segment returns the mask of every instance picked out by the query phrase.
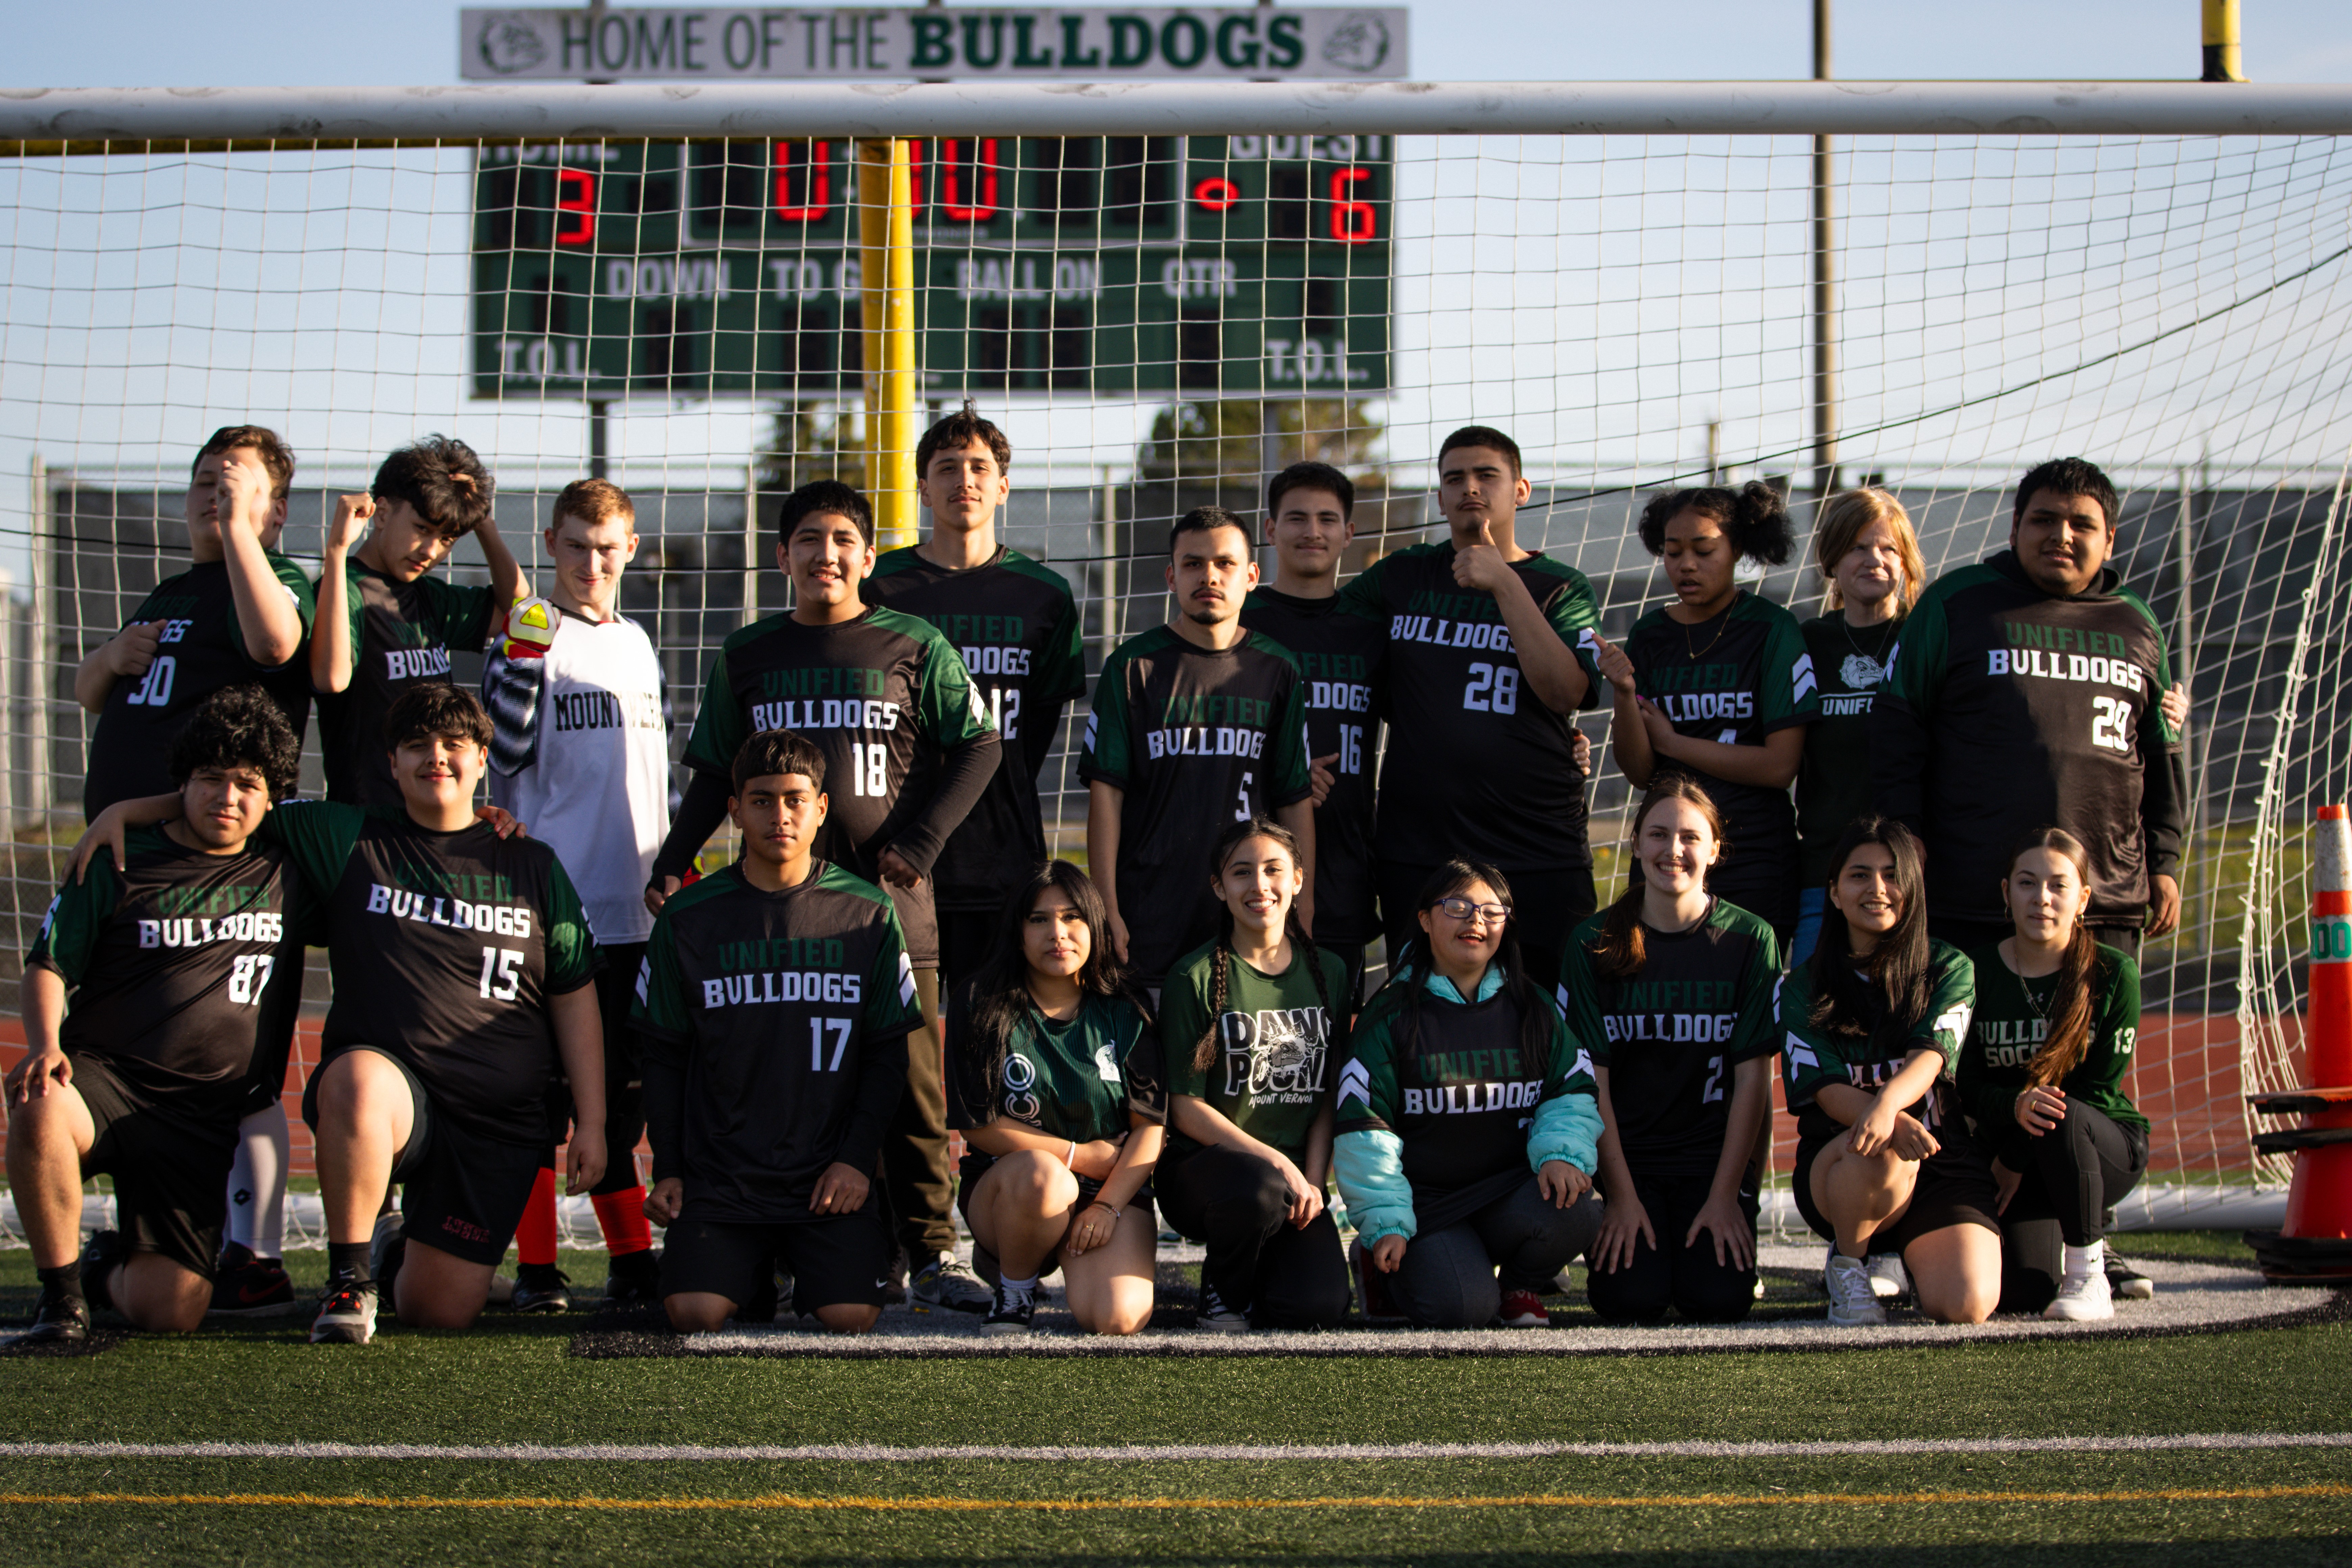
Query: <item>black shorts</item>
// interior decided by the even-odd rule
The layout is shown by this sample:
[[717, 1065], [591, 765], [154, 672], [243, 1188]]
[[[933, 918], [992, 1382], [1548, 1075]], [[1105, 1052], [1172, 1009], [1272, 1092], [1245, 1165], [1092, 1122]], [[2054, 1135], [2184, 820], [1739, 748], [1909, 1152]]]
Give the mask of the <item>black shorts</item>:
[[822, 1307], [846, 1304], [880, 1306], [885, 1299], [881, 1279], [890, 1249], [890, 1238], [882, 1216], [877, 1186], [862, 1208], [851, 1214], [800, 1223], [772, 1224], [693, 1220], [683, 1215], [668, 1227], [661, 1264], [662, 1295], [712, 1293], [740, 1305], [750, 1300], [778, 1264], [793, 1278], [793, 1300], [796, 1312], [805, 1317]]
[[[968, 1230], [970, 1223], [969, 1205], [973, 1189], [981, 1178], [994, 1163], [994, 1157], [971, 1150], [968, 1146], [959, 1166], [959, 1180], [956, 1205], [959, 1213], [964, 1216]], [[1101, 1181], [1078, 1174], [1079, 1199], [1076, 1207], [1081, 1210], [1092, 1203], [1098, 1194], [1103, 1184]], [[1130, 1209], [1140, 1205], [1148, 1215], [1153, 1212], [1153, 1192], [1148, 1180], [1127, 1205]]]
[[[395, 1056], [376, 1047], [350, 1047], [379, 1055], [397, 1068], [411, 1095], [413, 1120], [410, 1139], [395, 1156], [390, 1178], [402, 1187], [403, 1236], [408, 1240], [477, 1264], [497, 1266], [509, 1249], [541, 1165], [542, 1149], [536, 1143], [509, 1143], [459, 1132], [447, 1123], [414, 1072]], [[326, 1062], [306, 1085], [301, 1113], [315, 1135], [319, 1122], [317, 1089]]]
[[221, 1246], [226, 1209], [226, 1186], [248, 1088], [243, 1080], [161, 1095], [128, 1082], [101, 1058], [73, 1056], [73, 1082], [89, 1111], [96, 1136], [82, 1163], [83, 1176], [108, 1173], [114, 1179], [118, 1228], [131, 1251], [156, 1253], [209, 1280]]
[[[1922, 1162], [1910, 1203], [1893, 1225], [1875, 1233], [1869, 1243], [1873, 1253], [1903, 1252], [1913, 1242], [1932, 1232], [1959, 1225], [1976, 1225], [1999, 1236], [1998, 1193], [1987, 1157], [1967, 1133], [1947, 1134], [1938, 1152]], [[1817, 1236], [1834, 1241], [1834, 1227], [1820, 1212], [1811, 1193], [1810, 1175], [1813, 1161], [1832, 1139], [1800, 1139], [1792, 1178], [1793, 1194], [1800, 1213]]]

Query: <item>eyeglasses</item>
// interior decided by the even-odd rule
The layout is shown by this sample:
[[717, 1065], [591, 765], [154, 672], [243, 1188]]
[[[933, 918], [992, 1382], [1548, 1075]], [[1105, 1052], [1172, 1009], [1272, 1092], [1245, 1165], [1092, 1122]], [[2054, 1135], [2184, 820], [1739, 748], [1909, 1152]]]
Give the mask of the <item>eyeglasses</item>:
[[1435, 907], [1453, 919], [1465, 922], [1475, 917], [1480, 918], [1490, 923], [1498, 924], [1507, 921], [1510, 910], [1499, 903], [1477, 904], [1462, 896], [1450, 896], [1439, 900]]

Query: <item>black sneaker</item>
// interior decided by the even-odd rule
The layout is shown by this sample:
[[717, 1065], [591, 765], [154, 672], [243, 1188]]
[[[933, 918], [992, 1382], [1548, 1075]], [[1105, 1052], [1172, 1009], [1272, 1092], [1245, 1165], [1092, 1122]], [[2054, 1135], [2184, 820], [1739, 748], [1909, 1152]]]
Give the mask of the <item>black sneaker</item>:
[[379, 1288], [376, 1282], [341, 1278], [329, 1280], [310, 1335], [310, 1343], [367, 1344], [372, 1341], [376, 1321]]
[[992, 1291], [992, 1306], [981, 1324], [982, 1333], [993, 1335], [1029, 1331], [1036, 1300], [1034, 1288], [1016, 1296], [1012, 1294], [1000, 1279]]
[[620, 1255], [610, 1259], [608, 1275], [604, 1286], [604, 1297], [609, 1305], [652, 1304], [659, 1300], [659, 1254], [649, 1248]]
[[285, 1315], [299, 1310], [299, 1305], [281, 1259], [263, 1259], [240, 1243], [226, 1243], [215, 1267], [215, 1281], [208, 1315], [237, 1317], [261, 1317]]
[[1248, 1332], [1251, 1326], [1247, 1311], [1227, 1304], [1214, 1287], [1205, 1285], [1202, 1288], [1196, 1328], [1204, 1331], [1227, 1333]]
[[2153, 1280], [2131, 1268], [2129, 1264], [2109, 1249], [2105, 1258], [2105, 1272], [2109, 1285], [2112, 1299], [2116, 1300], [2151, 1300], [2156, 1290]]
[[83, 1343], [89, 1339], [91, 1311], [82, 1297], [68, 1295], [53, 1286], [44, 1286], [32, 1326], [18, 1342], [51, 1344]]
[[84, 1299], [89, 1313], [115, 1309], [107, 1282], [110, 1272], [127, 1260], [130, 1252], [118, 1231], [100, 1230], [92, 1233], [84, 1249], [80, 1263]]
[[567, 1311], [571, 1305], [568, 1277], [554, 1264], [537, 1265], [522, 1264], [517, 1268], [512, 1310], [518, 1312], [536, 1314], [556, 1314]]

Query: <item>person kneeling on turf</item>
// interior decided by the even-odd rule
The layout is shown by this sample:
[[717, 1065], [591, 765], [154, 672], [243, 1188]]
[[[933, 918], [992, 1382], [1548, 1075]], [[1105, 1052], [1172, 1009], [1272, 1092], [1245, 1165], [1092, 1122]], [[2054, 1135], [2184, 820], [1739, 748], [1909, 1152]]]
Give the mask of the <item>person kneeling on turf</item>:
[[734, 757], [729, 815], [744, 837], [741, 859], [667, 898], [650, 936], [633, 1019], [641, 1042], [644, 1095], [656, 1176], [646, 1212], [668, 1228], [661, 1286], [670, 1324], [682, 1332], [715, 1331], [758, 1293], [779, 1261], [793, 1277], [793, 1307], [835, 1333], [866, 1333], [878, 1319], [890, 1244], [873, 1182], [884, 1135], [906, 1083], [908, 1035], [924, 1025], [901, 928], [888, 893], [812, 853], [828, 810], [825, 758], [807, 738], [786, 730], [752, 734]]
[[960, 1205], [971, 1226], [982, 1274], [993, 1274], [994, 1299], [983, 1331], [1006, 1334], [1028, 1329], [1041, 1275], [1062, 1268], [1072, 1316], [1087, 1331], [1126, 1335], [1146, 1327], [1153, 1308], [1156, 1225], [1147, 1185], [1160, 1152], [1167, 1112], [1150, 1016], [1111, 952], [1104, 901], [1084, 872], [1065, 860], [1041, 864], [1000, 911], [992, 954], [950, 1003], [949, 1124], [965, 1136]]
[[[273, 811], [257, 837], [283, 847], [320, 910], [334, 989], [322, 1033], [322, 1061], [304, 1089], [303, 1116], [314, 1131], [331, 1272], [311, 1331], [312, 1343], [369, 1343], [382, 1298], [412, 1327], [466, 1328], [478, 1316], [533, 1184], [548, 1124], [547, 1089], [560, 1065], [572, 1085], [581, 1120], [569, 1146], [570, 1191], [586, 1192], [604, 1172], [601, 1025], [593, 980], [597, 955], [576, 891], [551, 848], [478, 819], [474, 800], [487, 764], [490, 721], [472, 694], [437, 680], [415, 684], [394, 701], [383, 726], [389, 763], [404, 805], [396, 810], [309, 801]], [[157, 796], [110, 807], [84, 842], [108, 842], [125, 822], [150, 822], [177, 812], [177, 797]], [[404, 1186], [398, 1229], [382, 1210], [392, 1183]]]
[[[289, 932], [295, 879], [282, 851], [251, 839], [277, 798], [296, 786], [299, 746], [278, 707], [257, 686], [225, 688], [196, 708], [170, 747], [177, 821], [140, 831], [67, 882], [51, 905], [25, 962], [21, 1006], [31, 1050], [7, 1079], [7, 1173], [43, 1287], [30, 1341], [69, 1343], [88, 1338], [90, 1303], [116, 1306], [139, 1329], [189, 1331], [203, 1322], [226, 1210], [226, 1181], [252, 1084], [280, 1075], [300, 987], [301, 945]], [[82, 1182], [101, 1172], [113, 1174], [121, 1232], [100, 1231], [79, 1261]]]
[[1339, 1088], [1335, 1168], [1361, 1249], [1359, 1269], [1366, 1317], [1379, 1317], [1381, 1275], [1400, 1313], [1417, 1326], [1436, 1328], [1532, 1327], [1549, 1323], [1539, 1292], [1593, 1240], [1602, 1216], [1591, 1189], [1601, 1121], [1591, 1060], [1550, 1000], [1527, 981], [1517, 941], [1511, 889], [1497, 869], [1458, 858], [1433, 873], [1417, 898], [1423, 938], [1359, 1019]]

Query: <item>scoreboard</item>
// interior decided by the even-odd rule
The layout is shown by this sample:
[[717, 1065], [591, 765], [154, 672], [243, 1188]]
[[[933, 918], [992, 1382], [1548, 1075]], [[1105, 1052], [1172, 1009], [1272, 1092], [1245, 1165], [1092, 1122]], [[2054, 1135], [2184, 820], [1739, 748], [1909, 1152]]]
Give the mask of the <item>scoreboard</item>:
[[[925, 393], [1355, 396], [1390, 388], [1392, 139], [1383, 136], [1238, 135], [1226, 137], [958, 138], [913, 142], [918, 360]], [[843, 396], [861, 387], [861, 272], [853, 142], [837, 139], [490, 145], [478, 154], [473, 211], [473, 389], [479, 397], [608, 398], [772, 394]]]

